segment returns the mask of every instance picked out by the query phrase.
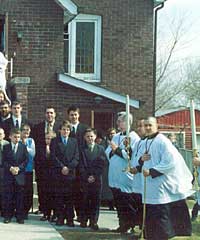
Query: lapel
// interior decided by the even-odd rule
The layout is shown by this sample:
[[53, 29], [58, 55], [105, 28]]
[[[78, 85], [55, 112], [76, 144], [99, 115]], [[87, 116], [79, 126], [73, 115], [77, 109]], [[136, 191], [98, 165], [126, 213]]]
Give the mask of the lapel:
[[20, 158], [21, 150], [21, 145], [19, 142], [18, 145], [16, 153], [14, 155], [16, 160], [18, 160]]
[[62, 139], [60, 135], [58, 142], [58, 145], [62, 154], [64, 155], [62, 156], [68, 156], [69, 154], [69, 152], [71, 148], [70, 149], [71, 144], [71, 140], [69, 136], [68, 138], [66, 146], [62, 141]]
[[92, 153], [87, 146], [87, 148], [85, 148], [85, 154], [88, 161], [89, 162], [93, 161], [96, 157], [97, 156], [98, 148], [97, 144], [95, 144]]

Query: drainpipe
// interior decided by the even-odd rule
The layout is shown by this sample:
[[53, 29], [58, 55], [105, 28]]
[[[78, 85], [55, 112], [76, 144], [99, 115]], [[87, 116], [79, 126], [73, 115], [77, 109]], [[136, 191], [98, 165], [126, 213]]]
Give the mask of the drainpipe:
[[158, 11], [164, 7], [164, 2], [162, 3], [158, 6], [156, 8], [154, 14], [154, 33], [153, 50], [153, 115], [155, 115], [155, 109], [156, 93], [156, 73], [157, 67], [156, 69], [157, 53], [157, 17]]

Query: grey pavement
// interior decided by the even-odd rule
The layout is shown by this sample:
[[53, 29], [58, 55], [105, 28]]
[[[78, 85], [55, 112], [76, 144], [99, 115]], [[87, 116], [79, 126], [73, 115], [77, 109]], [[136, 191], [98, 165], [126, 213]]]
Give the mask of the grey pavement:
[[47, 222], [45, 222], [39, 221], [40, 216], [34, 215], [35, 214], [30, 214], [29, 216], [29, 220], [25, 220], [25, 224], [17, 224], [15, 218], [12, 218], [12, 222], [8, 224], [4, 224], [3, 222], [3, 218], [0, 218], [0, 239], [3, 240], [64, 240], [61, 236], [52, 225]]
[[[11, 223], [7, 224], [3, 224], [3, 218], [0, 218], [0, 239], [4, 240], [63, 240], [62, 236], [60, 235], [58, 231], [66, 231], [70, 230], [75, 231], [82, 231], [80, 232], [88, 231], [88, 228], [84, 229], [83, 229], [79, 227], [79, 223], [75, 221], [75, 228], [70, 228], [65, 225], [60, 227], [56, 226], [55, 223], [51, 224], [47, 221], [43, 222], [38, 219], [42, 216], [41, 215], [29, 214], [29, 219], [25, 220], [25, 224], [17, 224], [15, 218], [13, 218]], [[100, 213], [100, 217], [98, 222], [99, 228], [100, 226], [100, 231], [107, 231], [118, 227], [118, 221], [117, 216], [115, 211], [110, 211], [105, 209], [101, 209]]]

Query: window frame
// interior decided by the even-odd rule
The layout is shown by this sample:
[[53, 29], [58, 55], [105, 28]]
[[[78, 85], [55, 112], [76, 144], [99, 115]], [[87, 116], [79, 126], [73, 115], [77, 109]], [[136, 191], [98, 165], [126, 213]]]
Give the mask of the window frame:
[[[79, 14], [70, 22], [68, 26], [69, 36], [69, 45], [68, 66], [68, 74], [72, 76], [73, 77], [86, 81], [91, 82], [100, 82], [101, 74], [101, 30], [102, 32], [101, 25], [101, 16], [96, 15], [80, 14]], [[94, 73], [76, 73], [76, 23], [79, 22], [94, 22], [95, 26], [94, 41]]]

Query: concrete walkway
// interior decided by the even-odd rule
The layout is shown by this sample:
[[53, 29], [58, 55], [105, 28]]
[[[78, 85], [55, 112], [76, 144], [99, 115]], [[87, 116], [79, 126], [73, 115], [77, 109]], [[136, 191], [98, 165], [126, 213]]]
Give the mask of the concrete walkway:
[[[3, 222], [3, 218], [0, 218], [0, 239], [5, 240], [63, 240], [63, 238], [59, 233], [58, 231], [77, 231], [84, 232], [88, 231], [88, 228], [84, 229], [79, 227], [79, 223], [75, 221], [75, 228], [70, 228], [65, 225], [60, 227], [55, 225], [55, 223], [50, 224], [48, 221], [43, 222], [39, 220], [41, 216], [42, 215], [29, 214], [29, 218], [27, 221], [26, 219], [24, 224], [17, 224], [15, 218], [12, 218], [12, 222], [8, 224], [4, 224]], [[118, 221], [117, 216], [115, 211], [109, 211], [105, 209], [101, 209], [100, 214], [100, 216], [98, 224], [100, 228], [100, 231], [107, 231], [118, 227]]]
[[13, 218], [11, 223], [7, 224], [3, 224], [3, 218], [0, 218], [0, 239], [3, 240], [63, 240], [62, 236], [60, 235], [52, 225], [47, 222], [45, 222], [39, 221], [40, 216], [34, 215], [35, 214], [30, 214], [29, 216], [29, 220], [25, 220], [25, 224], [17, 224], [15, 218]]

